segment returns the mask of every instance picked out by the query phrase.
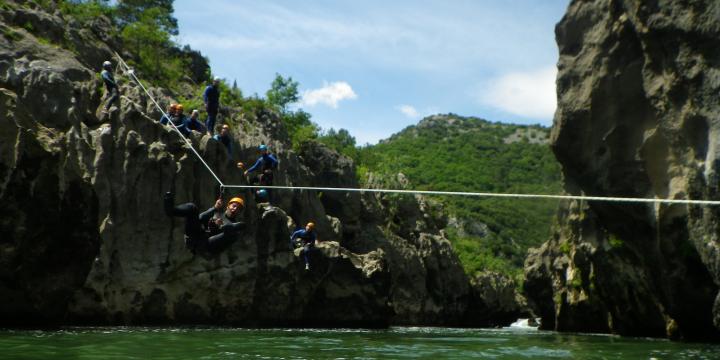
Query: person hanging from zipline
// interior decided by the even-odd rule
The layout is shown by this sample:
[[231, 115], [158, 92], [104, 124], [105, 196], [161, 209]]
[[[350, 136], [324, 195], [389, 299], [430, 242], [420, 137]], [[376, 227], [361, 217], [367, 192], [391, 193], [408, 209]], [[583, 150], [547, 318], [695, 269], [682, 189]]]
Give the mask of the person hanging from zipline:
[[211, 252], [220, 251], [236, 240], [238, 233], [245, 228], [245, 223], [239, 220], [240, 213], [244, 207], [244, 200], [240, 197], [234, 197], [229, 200], [223, 212], [223, 202], [221, 198], [217, 199], [213, 207], [201, 213], [194, 203], [187, 203], [175, 206], [173, 192], [167, 192], [164, 196], [164, 210], [168, 216], [185, 218], [185, 246], [194, 254], [199, 250], [207, 250]]
[[114, 78], [112, 71], [112, 63], [109, 61], [104, 61], [102, 67], [101, 76], [106, 87], [108, 99], [102, 111], [104, 113], [108, 113], [109, 109], [112, 105], [114, 103], [119, 106], [119, 91], [118, 86]]
[[317, 240], [315, 229], [315, 224], [312, 222], [308, 222], [304, 229], [300, 229], [296, 231], [291, 235], [290, 239], [290, 243], [291, 251], [298, 247], [302, 247], [301, 253], [303, 256], [305, 263], [305, 270], [310, 270], [310, 262], [309, 258], [310, 254], [315, 248], [315, 244]]

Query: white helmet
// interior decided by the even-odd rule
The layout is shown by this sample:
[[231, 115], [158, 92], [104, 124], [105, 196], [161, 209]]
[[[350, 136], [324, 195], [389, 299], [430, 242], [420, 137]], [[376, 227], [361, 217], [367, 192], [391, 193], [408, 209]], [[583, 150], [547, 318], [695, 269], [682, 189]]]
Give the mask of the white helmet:
[[215, 76], [213, 80], [213, 81], [217, 82], [221, 81], [221, 78], [217, 76]]
[[112, 65], [113, 64], [109, 61], [104, 61], [103, 63], [103, 67], [111, 67]]

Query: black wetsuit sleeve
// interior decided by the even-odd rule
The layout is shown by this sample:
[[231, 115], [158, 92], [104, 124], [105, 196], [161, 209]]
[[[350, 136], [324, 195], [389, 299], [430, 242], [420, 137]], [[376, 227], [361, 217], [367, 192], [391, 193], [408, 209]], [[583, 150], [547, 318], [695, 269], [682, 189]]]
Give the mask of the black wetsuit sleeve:
[[199, 221], [200, 219], [201, 223], [205, 223], [208, 222], [213, 215], [215, 211], [215, 209], [216, 208], [212, 207], [207, 210], [199, 215]]

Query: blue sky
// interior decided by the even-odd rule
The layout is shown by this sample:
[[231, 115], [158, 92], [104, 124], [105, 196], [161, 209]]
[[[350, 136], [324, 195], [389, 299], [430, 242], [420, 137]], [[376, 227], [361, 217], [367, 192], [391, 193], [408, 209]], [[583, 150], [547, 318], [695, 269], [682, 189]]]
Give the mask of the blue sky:
[[323, 128], [347, 128], [360, 144], [377, 142], [431, 114], [450, 112], [465, 116], [477, 116], [491, 121], [551, 125], [555, 104], [555, 67], [558, 55], [554, 37], [554, 27], [564, 14], [569, 0], [462, 0], [442, 1], [420, 0], [366, 1], [322, 0], [308, 1], [176, 0], [174, 6], [180, 29], [179, 44], [188, 44], [208, 57], [214, 74], [232, 83], [235, 79], [245, 95], [256, 93], [263, 96], [277, 73], [300, 82], [301, 101], [297, 106], [312, 114], [312, 119]]

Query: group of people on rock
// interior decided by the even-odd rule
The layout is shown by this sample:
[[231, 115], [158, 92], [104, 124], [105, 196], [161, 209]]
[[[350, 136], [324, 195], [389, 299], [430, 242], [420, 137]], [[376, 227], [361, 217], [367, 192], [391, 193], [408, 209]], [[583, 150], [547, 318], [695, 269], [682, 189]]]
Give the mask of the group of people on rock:
[[[173, 217], [181, 217], [185, 219], [185, 245], [194, 254], [199, 251], [218, 252], [235, 240], [237, 236], [245, 227], [245, 223], [239, 220], [239, 216], [245, 205], [243, 198], [239, 196], [233, 197], [224, 204], [222, 199], [217, 199], [212, 207], [202, 212], [193, 202], [175, 205], [173, 192], [166, 192], [163, 201], [166, 215]], [[183, 136], [188, 136], [193, 132], [206, 133], [226, 147], [229, 158], [232, 158], [233, 144], [229, 125], [223, 124], [218, 135], [214, 131], [218, 114], [220, 93], [219, 85], [220, 79], [216, 76], [210, 85], [206, 87], [203, 96], [207, 118], [204, 124], [199, 120], [200, 112], [194, 109], [189, 117], [185, 115], [183, 104], [170, 104], [159, 121], [163, 125], [173, 124]], [[251, 167], [242, 172], [245, 177], [257, 171], [258, 176], [248, 181], [264, 186], [273, 186], [273, 171], [278, 165], [278, 160], [269, 150], [267, 145], [261, 144], [258, 148], [260, 155]], [[304, 228], [293, 232], [290, 238], [290, 250], [301, 247], [306, 270], [310, 270], [310, 254], [313, 250], [317, 240], [314, 222], [308, 222]], [[119, 102], [119, 89], [112, 72], [112, 63], [106, 60], [102, 66], [101, 76], [105, 85], [108, 98], [103, 108], [103, 113], [108, 113], [111, 106]], [[271, 201], [271, 193], [269, 188], [260, 188], [255, 193], [257, 201]], [[245, 166], [242, 162], [238, 162], [237, 167], [242, 170]]]

